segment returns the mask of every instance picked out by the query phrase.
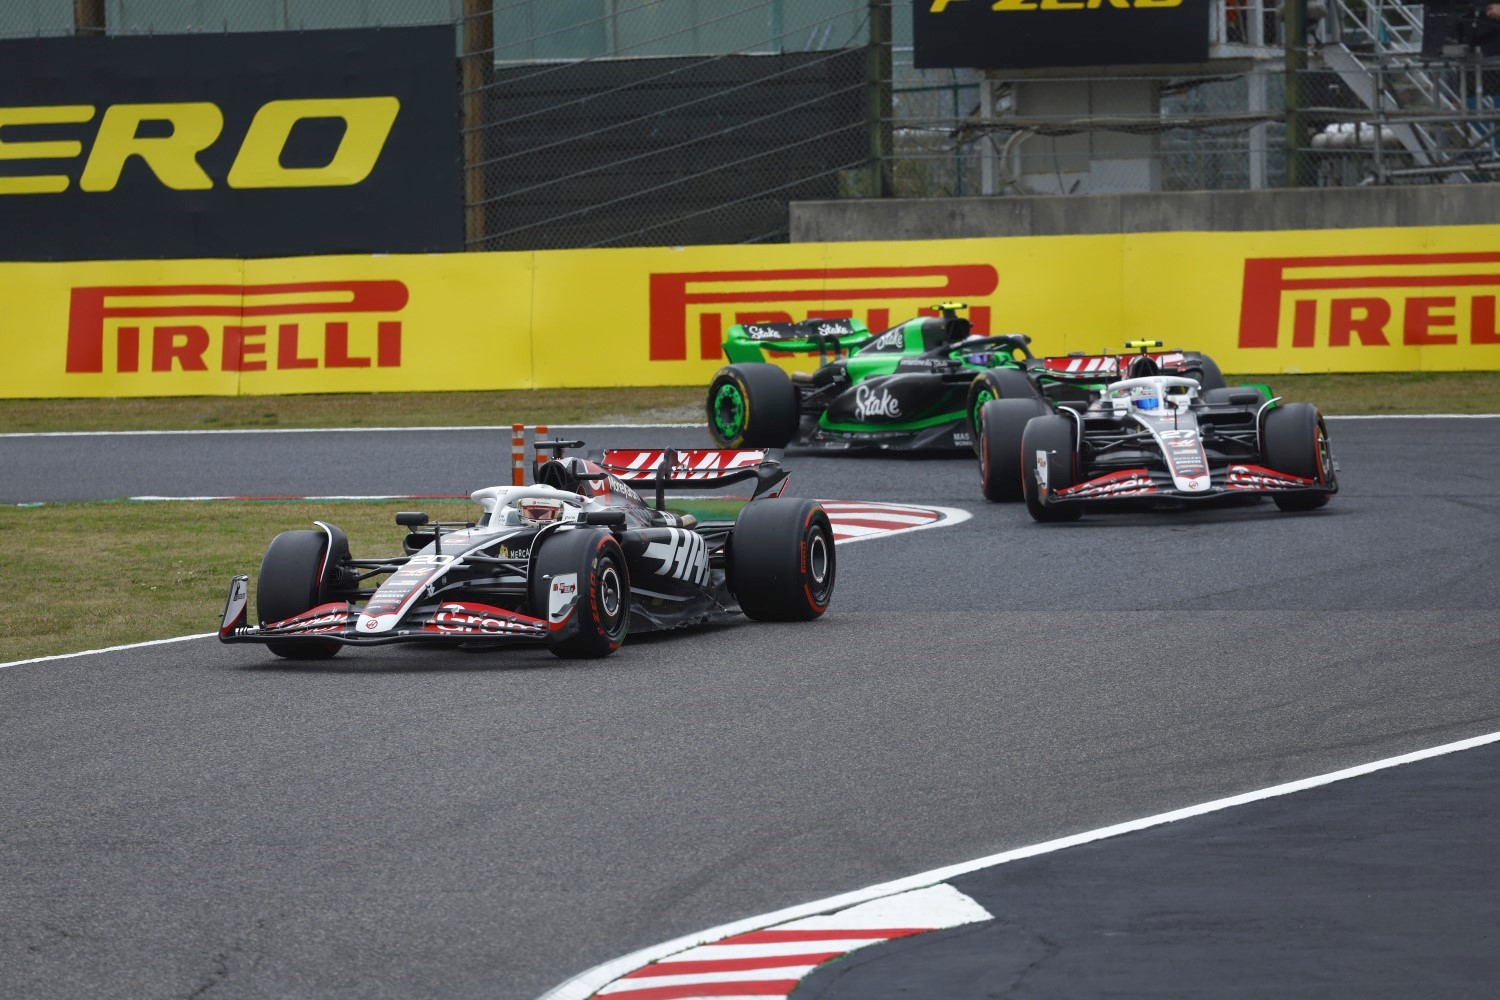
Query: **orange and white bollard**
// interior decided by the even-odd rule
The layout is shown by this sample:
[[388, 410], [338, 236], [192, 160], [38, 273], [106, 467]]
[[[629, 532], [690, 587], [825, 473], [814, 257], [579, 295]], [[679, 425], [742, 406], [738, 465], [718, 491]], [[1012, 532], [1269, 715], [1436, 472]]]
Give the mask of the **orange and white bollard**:
[[525, 484], [525, 425], [520, 423], [512, 424], [512, 485], [521, 486]]
[[532, 477], [535, 482], [536, 471], [547, 459], [535, 445], [546, 438], [549, 432], [548, 425], [536, 425], [534, 429], [533, 442], [533, 464]]

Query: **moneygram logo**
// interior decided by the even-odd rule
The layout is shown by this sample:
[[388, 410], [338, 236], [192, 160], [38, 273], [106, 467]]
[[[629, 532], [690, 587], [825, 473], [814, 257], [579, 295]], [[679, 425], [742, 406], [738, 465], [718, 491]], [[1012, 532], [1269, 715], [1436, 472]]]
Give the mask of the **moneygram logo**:
[[1304, 257], [1251, 259], [1245, 261], [1238, 346], [1242, 348], [1328, 348], [1406, 346], [1500, 345], [1495, 302], [1500, 291], [1500, 253], [1449, 253]]
[[402, 329], [400, 314], [409, 300], [407, 285], [395, 279], [253, 285], [161, 285], [77, 287], [71, 293], [65, 370], [69, 373], [185, 372], [363, 368], [395, 368], [401, 365]]
[[[874, 333], [919, 313], [932, 314], [931, 304], [947, 300], [972, 301], [990, 296], [999, 284], [995, 267], [983, 263], [901, 267], [829, 268], [662, 273], [650, 275], [650, 361], [687, 361], [690, 329], [696, 332], [699, 360], [721, 359], [724, 331], [733, 324], [791, 322], [812, 316], [832, 320], [859, 316]], [[975, 333], [988, 332], [991, 308], [977, 304], [968, 311]]]

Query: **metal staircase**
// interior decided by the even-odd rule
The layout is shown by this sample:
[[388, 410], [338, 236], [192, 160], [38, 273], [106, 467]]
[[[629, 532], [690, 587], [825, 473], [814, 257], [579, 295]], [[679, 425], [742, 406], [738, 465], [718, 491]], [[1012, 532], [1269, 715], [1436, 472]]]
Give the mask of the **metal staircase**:
[[1370, 154], [1363, 183], [1386, 183], [1416, 178], [1466, 184], [1500, 168], [1494, 141], [1500, 120], [1493, 102], [1484, 92], [1486, 61], [1456, 45], [1444, 56], [1423, 55], [1423, 6], [1389, 0], [1328, 0], [1326, 16], [1316, 25], [1316, 38], [1309, 62], [1337, 74], [1344, 86], [1363, 106], [1364, 118], [1329, 135]]

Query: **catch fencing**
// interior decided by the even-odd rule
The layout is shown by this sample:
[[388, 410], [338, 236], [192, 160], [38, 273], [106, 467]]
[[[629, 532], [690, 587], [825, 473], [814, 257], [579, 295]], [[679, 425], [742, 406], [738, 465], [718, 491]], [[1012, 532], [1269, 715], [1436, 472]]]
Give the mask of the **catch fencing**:
[[790, 201], [849, 198], [1211, 190], [1490, 180], [1500, 169], [1494, 90], [1500, 89], [1500, 65], [1477, 48], [1445, 54], [1423, 37], [1422, 8], [1383, 0], [1337, 0], [1286, 7], [1316, 15], [1289, 29], [1280, 4], [1267, 0], [1212, 0], [1211, 59], [1198, 73], [1036, 73], [916, 68], [912, 44], [912, 0], [9, 0], [0, 6], [0, 36], [268, 31], [423, 24], [449, 24], [454, 31], [455, 97], [462, 111], [466, 247], [472, 250], [525, 250], [785, 242]]

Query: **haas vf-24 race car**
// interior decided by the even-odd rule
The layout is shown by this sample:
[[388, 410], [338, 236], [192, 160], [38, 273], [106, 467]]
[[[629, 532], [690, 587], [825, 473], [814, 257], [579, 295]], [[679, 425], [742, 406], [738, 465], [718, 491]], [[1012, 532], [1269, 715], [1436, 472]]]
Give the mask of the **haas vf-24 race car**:
[[1147, 375], [1110, 383], [1092, 400], [1063, 401], [1054, 406], [1039, 399], [999, 399], [985, 403], [980, 413], [980, 465], [982, 489], [988, 500], [1023, 500], [1036, 521], [1074, 521], [1088, 508], [1129, 503], [1167, 505], [1269, 495], [1282, 510], [1307, 510], [1323, 506], [1338, 489], [1335, 466], [1323, 417], [1311, 403], [1280, 404], [1253, 387], [1228, 387], [1200, 392], [1198, 380], [1170, 375]]
[[[755, 451], [608, 450], [598, 462], [560, 456], [538, 466], [534, 485], [489, 487], [470, 494], [482, 511], [476, 522], [432, 523], [424, 512], [398, 512], [395, 523], [409, 529], [400, 555], [353, 559], [344, 531], [328, 523], [276, 535], [261, 562], [256, 595], [259, 624], [248, 624], [248, 576], [234, 577], [218, 635], [225, 643], [260, 643], [282, 658], [317, 659], [332, 656], [344, 646], [401, 643], [470, 645], [540, 643], [562, 658], [602, 657], [614, 651], [628, 633], [725, 620], [740, 612], [756, 620], [812, 620], [827, 610], [835, 582], [836, 560], [830, 521], [818, 502], [781, 497], [788, 478], [776, 455]], [[666, 490], [711, 489], [742, 482], [754, 483], [748, 503], [715, 497], [705, 518], [667, 508]], [[556, 453], [582, 442], [550, 442]], [[636, 488], [655, 492], [654, 504], [642, 498]]]

